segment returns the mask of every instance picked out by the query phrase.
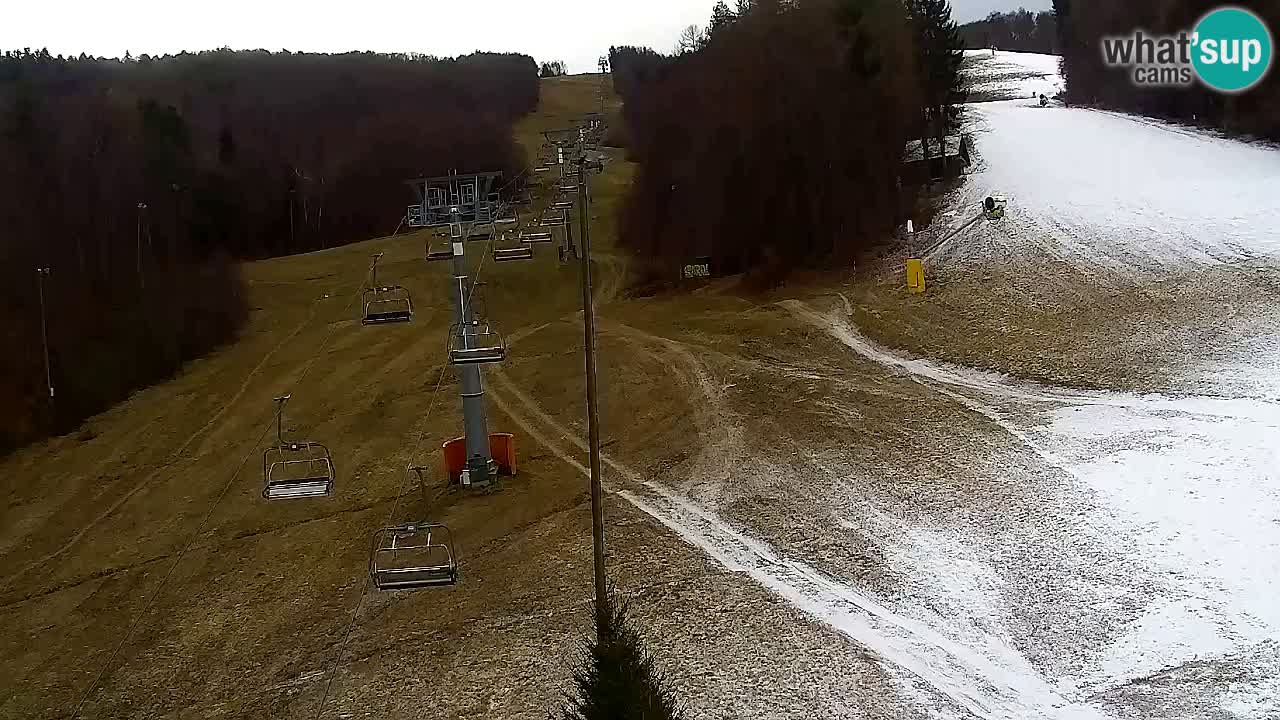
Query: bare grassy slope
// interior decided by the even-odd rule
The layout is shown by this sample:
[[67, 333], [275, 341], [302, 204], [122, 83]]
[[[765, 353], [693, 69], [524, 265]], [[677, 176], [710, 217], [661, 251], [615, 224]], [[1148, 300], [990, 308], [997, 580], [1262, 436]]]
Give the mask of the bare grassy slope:
[[[581, 348], [576, 267], [559, 267], [551, 249], [527, 264], [484, 265], [490, 315], [512, 339], [511, 362], [489, 377], [491, 429], [517, 432], [521, 474], [492, 495], [463, 497], [432, 488], [432, 509], [402, 482], [410, 461], [439, 468], [439, 444], [461, 432], [456, 382], [443, 363], [448, 311], [443, 268], [422, 262], [422, 236], [404, 235], [244, 266], [254, 310], [243, 339], [87, 423], [80, 432], [17, 452], [0, 469], [6, 501], [0, 521], [0, 718], [68, 717], [100, 672], [107, 669], [81, 717], [314, 717], [328, 692], [328, 716], [458, 717], [544, 717], [565, 688], [574, 641], [586, 630], [590, 574], [589, 514], [583, 477]], [[652, 519], [610, 498], [610, 551], [618, 583], [635, 596], [645, 630], [662, 633], [655, 653], [673, 668], [697, 715], [790, 705], [796, 663], [850, 646], [796, 614], [758, 586], [714, 566]], [[691, 456], [699, 443], [687, 426], [694, 407], [661, 363], [638, 366], [634, 347], [607, 332], [603, 337], [606, 446], [633, 451], [649, 473], [671, 445]], [[429, 514], [451, 525], [460, 541], [463, 580], [451, 591], [362, 596], [370, 534], [382, 524]], [[293, 392], [288, 418], [295, 435], [329, 444], [338, 468], [337, 494], [331, 500], [268, 504], [260, 498], [261, 453], [270, 430], [271, 396]], [[386, 252], [379, 277], [410, 287], [418, 313], [412, 325], [366, 328], [357, 321], [355, 298], [371, 252]], [[597, 76], [545, 80], [542, 107], [517, 130], [532, 153], [540, 132], [593, 108]], [[595, 240], [601, 252], [597, 281], [604, 300], [618, 294], [623, 264], [611, 256], [612, 212], [633, 170], [619, 158], [597, 182]], [[745, 628], [766, 643], [785, 642], [785, 658], [735, 671], [722, 660], [741, 650], [736, 634]], [[844, 686], [838, 683], [815, 692], [836, 712]], [[725, 610], [707, 615], [707, 597]], [[390, 198], [390, 219], [403, 202]]]

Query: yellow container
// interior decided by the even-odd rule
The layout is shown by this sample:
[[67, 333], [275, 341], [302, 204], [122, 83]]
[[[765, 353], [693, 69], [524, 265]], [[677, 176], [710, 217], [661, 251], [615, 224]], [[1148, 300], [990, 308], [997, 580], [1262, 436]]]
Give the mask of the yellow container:
[[919, 258], [908, 258], [906, 264], [907, 286], [910, 292], [914, 294], [924, 293], [926, 288], [923, 260]]

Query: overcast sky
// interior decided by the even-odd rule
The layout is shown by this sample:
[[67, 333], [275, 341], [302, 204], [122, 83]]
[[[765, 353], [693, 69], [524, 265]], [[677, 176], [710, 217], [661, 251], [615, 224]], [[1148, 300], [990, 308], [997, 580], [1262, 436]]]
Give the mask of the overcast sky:
[[[567, 62], [571, 72], [595, 71], [596, 59], [612, 45], [643, 45], [669, 53], [684, 25], [705, 24], [715, 0], [343, 0], [80, 0], [12, 0], [0, 16], [0, 49], [47, 48], [54, 54], [109, 56], [174, 53], [227, 46], [237, 49], [299, 50], [333, 52], [360, 50], [456, 55], [478, 49], [525, 52], [540, 61], [558, 59]], [[956, 21], [963, 22], [983, 17], [993, 9], [1049, 9], [1050, 0], [952, 0]]]

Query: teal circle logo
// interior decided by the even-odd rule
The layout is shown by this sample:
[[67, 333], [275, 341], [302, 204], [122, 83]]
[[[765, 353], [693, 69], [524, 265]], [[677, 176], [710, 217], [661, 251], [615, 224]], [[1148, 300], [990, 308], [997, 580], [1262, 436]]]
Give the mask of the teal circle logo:
[[1222, 7], [1205, 15], [1194, 28], [1192, 63], [1200, 79], [1210, 88], [1227, 93], [1243, 92], [1257, 85], [1266, 75], [1272, 63], [1273, 53], [1273, 39], [1264, 21], [1252, 11], [1237, 7]]

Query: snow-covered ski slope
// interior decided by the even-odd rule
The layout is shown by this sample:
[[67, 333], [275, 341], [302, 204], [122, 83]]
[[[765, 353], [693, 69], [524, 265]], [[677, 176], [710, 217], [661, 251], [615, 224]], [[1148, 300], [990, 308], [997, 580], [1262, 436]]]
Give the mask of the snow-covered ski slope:
[[1018, 229], [1059, 239], [1080, 238], [1081, 242], [1063, 243], [1064, 250], [1077, 259], [1121, 273], [1161, 273], [1280, 254], [1280, 153], [1265, 145], [1249, 144], [1126, 115], [1052, 105], [1044, 109], [1029, 99], [972, 105], [968, 111], [981, 162], [965, 188], [970, 198], [989, 192], [1005, 192], [1019, 216]]

